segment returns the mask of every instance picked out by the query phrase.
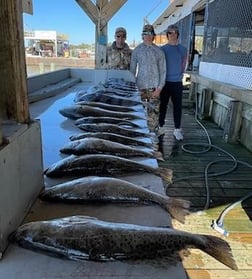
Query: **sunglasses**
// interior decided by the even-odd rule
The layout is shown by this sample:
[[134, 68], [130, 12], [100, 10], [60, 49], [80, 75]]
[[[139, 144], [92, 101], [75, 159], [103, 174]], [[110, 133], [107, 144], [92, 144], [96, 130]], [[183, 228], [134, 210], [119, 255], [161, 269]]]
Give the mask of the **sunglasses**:
[[143, 32], [142, 35], [154, 35], [153, 32], [151, 32], [145, 31], [147, 32]]
[[177, 31], [174, 30], [166, 32], [171, 35], [172, 34], [177, 34]]
[[123, 35], [117, 35], [116, 38], [127, 38]]

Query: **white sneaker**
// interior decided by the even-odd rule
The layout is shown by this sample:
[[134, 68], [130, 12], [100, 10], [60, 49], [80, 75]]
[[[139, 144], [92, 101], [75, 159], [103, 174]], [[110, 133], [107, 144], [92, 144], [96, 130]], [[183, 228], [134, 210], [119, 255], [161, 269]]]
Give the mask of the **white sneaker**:
[[158, 136], [161, 136], [165, 134], [165, 128], [163, 127], [159, 127], [158, 132]]
[[182, 130], [180, 129], [175, 129], [173, 134], [176, 139], [177, 140], [178, 140], [182, 141], [183, 139]]

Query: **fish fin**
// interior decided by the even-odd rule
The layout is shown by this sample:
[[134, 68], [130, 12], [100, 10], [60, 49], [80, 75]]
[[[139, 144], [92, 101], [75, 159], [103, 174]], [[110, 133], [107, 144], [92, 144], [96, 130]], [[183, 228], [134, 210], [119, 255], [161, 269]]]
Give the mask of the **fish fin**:
[[166, 208], [169, 213], [171, 214], [172, 218], [174, 218], [180, 222], [183, 223], [185, 223], [185, 216], [189, 214], [190, 203], [191, 202], [183, 199], [179, 199], [170, 197], [169, 196], [168, 201], [165, 205]]
[[238, 268], [232, 254], [231, 248], [227, 241], [224, 240], [218, 237], [210, 235], [202, 235], [205, 241], [205, 246], [199, 248], [203, 250], [203, 251], [222, 263], [230, 268], [234, 270], [238, 270]]
[[159, 168], [159, 173], [162, 178], [165, 182], [166, 183], [172, 183], [172, 181], [173, 171], [170, 169], [164, 168], [160, 167], [162, 168]]
[[163, 154], [162, 153], [158, 151], [154, 151], [153, 154], [156, 159], [160, 161], [164, 161]]

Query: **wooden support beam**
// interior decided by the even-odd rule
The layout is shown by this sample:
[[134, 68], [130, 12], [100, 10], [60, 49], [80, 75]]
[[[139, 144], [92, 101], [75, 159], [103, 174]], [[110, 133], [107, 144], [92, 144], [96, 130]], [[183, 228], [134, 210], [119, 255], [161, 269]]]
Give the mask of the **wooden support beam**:
[[128, 0], [96, 0], [96, 5], [90, 0], [75, 0], [80, 6], [87, 14], [96, 25], [95, 36], [95, 68], [97, 69], [101, 68], [105, 68], [106, 64], [106, 50], [108, 41], [107, 26], [108, 22], [112, 17]]
[[79, 5], [85, 12], [90, 18], [94, 23], [95, 24], [97, 24], [97, 20], [99, 16], [98, 14], [98, 10], [96, 6], [96, 4], [95, 6], [91, 0], [76, 0], [76, 1]]
[[230, 101], [228, 108], [227, 118], [225, 122], [224, 129], [224, 133], [223, 135], [226, 142], [233, 143], [238, 143], [240, 138], [239, 135], [241, 126], [242, 118], [242, 104], [240, 101], [236, 100], [231, 100], [233, 101]]
[[25, 59], [23, 24], [22, 5], [22, 1], [10, 0], [1, 0], [0, 3], [0, 75], [1, 79], [0, 94], [0, 118], [16, 120], [18, 122], [24, 123], [29, 121], [29, 114], [27, 90], [27, 79]]

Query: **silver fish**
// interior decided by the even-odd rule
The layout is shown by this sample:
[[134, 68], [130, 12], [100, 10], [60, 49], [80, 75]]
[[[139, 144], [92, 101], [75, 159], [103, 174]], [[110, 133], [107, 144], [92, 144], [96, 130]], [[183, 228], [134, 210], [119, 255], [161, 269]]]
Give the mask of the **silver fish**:
[[89, 132], [108, 132], [117, 134], [129, 137], [146, 137], [150, 138], [151, 134], [135, 130], [130, 129], [114, 124], [100, 123], [96, 123], [98, 124], [81, 124], [77, 125], [77, 127], [84, 131]]
[[89, 137], [81, 140], [71, 141], [63, 146], [60, 150], [61, 153], [77, 155], [94, 154], [109, 154], [119, 156], [126, 158], [132, 157], [136, 157], [141, 156], [139, 157], [155, 158], [162, 161], [164, 160], [161, 152], [157, 151], [151, 151], [153, 150], [148, 151], [139, 149], [140, 148], [131, 147], [127, 145], [115, 142], [109, 140]]
[[75, 203], [85, 203], [97, 201], [104, 202], [120, 202], [141, 203], [145, 204], [152, 203], [158, 204], [170, 214], [172, 218], [176, 219], [182, 223], [185, 221], [185, 217], [189, 212], [190, 202], [182, 199], [178, 199], [159, 194], [132, 183], [126, 181], [121, 179], [110, 177], [89, 176], [83, 178], [71, 180], [54, 186], [41, 192], [40, 197], [42, 200], [49, 201], [57, 201]]
[[75, 103], [78, 105], [83, 105], [81, 106], [88, 105], [86, 106], [96, 107], [104, 109], [113, 111], [126, 112], [134, 112], [137, 110], [133, 107], [124, 106], [108, 104], [100, 102], [84, 101], [83, 101]]
[[118, 142], [123, 144], [135, 146], [139, 146], [151, 148], [155, 148], [154, 144], [150, 142], [146, 142], [139, 139], [129, 137], [113, 133], [105, 132], [96, 132], [94, 133], [88, 132], [84, 133], [83, 133], [70, 136], [70, 140], [74, 141], [75, 140], [83, 139], [85, 138], [92, 137], [110, 140], [111, 141]]
[[140, 125], [128, 120], [115, 117], [105, 117], [101, 116], [99, 117], [90, 116], [86, 117], [78, 118], [79, 119], [75, 120], [75, 125], [85, 124], [104, 123], [117, 124], [117, 125], [133, 127], [138, 128], [143, 128]]
[[160, 177], [163, 178], [166, 183], [171, 183], [172, 174], [172, 170], [164, 168], [154, 167], [147, 165], [146, 164], [117, 156], [112, 155], [96, 154], [89, 155], [82, 155], [78, 156], [74, 155], [71, 155], [53, 164], [43, 172], [49, 177], [54, 177], [73, 176], [83, 176], [81, 177], [92, 175], [107, 176], [117, 176], [124, 175], [128, 173], [147, 172]]
[[111, 94], [105, 93], [105, 91], [99, 93], [83, 94], [79, 94], [75, 96], [74, 100], [75, 102], [86, 101], [100, 102], [109, 104], [127, 106], [132, 106], [141, 105], [143, 104], [139, 101], [128, 99], [130, 98], [112, 96]]
[[71, 119], [75, 119], [87, 116], [100, 116], [115, 117], [125, 119], [132, 119], [130, 120], [137, 119], [143, 119], [143, 118], [137, 115], [132, 113], [122, 112], [111, 111], [109, 110], [96, 107], [92, 106], [73, 104], [75, 105], [68, 106], [61, 109], [59, 111], [60, 114]]
[[173, 255], [177, 252], [183, 249], [190, 248], [200, 249], [225, 265], [232, 269], [237, 270], [237, 266], [233, 258], [231, 249], [228, 243], [224, 240], [215, 236], [200, 234], [195, 234], [169, 228], [151, 227], [131, 224], [107, 222], [85, 216], [72, 216], [68, 217], [45, 221], [39, 221], [27, 223], [19, 227], [14, 233], [10, 235], [10, 241], [23, 247], [42, 251], [49, 252], [75, 260], [91, 260], [95, 261], [108, 260], [133, 259], [155, 259]]

